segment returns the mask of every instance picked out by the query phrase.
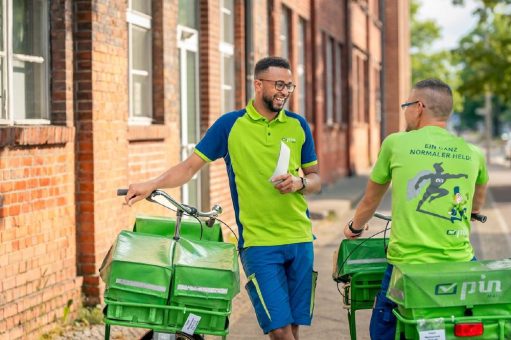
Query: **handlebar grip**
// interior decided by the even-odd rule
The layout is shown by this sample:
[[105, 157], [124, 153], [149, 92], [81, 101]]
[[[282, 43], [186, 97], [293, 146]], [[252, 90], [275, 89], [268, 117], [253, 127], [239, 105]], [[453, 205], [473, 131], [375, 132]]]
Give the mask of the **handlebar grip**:
[[373, 216], [383, 220], [389, 221], [389, 223], [392, 219], [391, 216], [387, 216], [383, 214], [376, 212], [373, 215]]
[[128, 189], [117, 189], [117, 196], [126, 196], [128, 192]]
[[485, 215], [480, 214], [476, 213], [472, 213], [471, 216], [471, 218], [478, 221], [482, 223], [485, 223], [487, 220], [487, 216]]

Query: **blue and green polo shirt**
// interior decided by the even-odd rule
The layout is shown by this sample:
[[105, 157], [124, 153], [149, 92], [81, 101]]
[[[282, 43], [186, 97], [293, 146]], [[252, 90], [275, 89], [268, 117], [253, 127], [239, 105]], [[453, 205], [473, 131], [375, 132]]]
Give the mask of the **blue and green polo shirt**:
[[226, 164], [232, 200], [239, 232], [239, 248], [254, 246], [271, 246], [313, 241], [311, 226], [307, 204], [303, 194], [297, 193], [281, 194], [269, 180], [275, 169], [280, 152], [282, 141], [291, 149], [288, 172], [297, 177], [300, 168], [306, 168], [317, 164], [317, 158], [314, 147], [314, 143], [310, 129], [305, 119], [298, 114], [282, 110], [271, 122], [257, 112], [252, 101], [244, 109], [224, 114], [211, 126], [193, 151], [204, 160], [210, 162], [222, 157]]

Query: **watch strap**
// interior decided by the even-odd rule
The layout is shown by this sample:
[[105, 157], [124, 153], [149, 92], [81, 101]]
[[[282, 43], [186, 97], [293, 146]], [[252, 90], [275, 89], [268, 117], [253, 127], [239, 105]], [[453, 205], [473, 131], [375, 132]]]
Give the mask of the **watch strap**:
[[362, 229], [358, 230], [353, 228], [353, 220], [350, 220], [348, 223], [348, 227], [350, 231], [354, 234], [358, 234], [357, 235], [362, 233], [364, 229]]

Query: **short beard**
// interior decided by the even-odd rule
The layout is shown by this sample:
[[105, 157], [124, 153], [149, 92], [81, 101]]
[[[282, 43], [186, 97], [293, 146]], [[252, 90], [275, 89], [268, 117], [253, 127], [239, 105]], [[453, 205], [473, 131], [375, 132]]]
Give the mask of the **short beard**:
[[[262, 100], [263, 98], [263, 102], [268, 110], [276, 113], [280, 112], [281, 108], [276, 108], [273, 104], [273, 97], [269, 98], [268, 96], [263, 95]], [[283, 103], [283, 107], [288, 99], [286, 98]]]

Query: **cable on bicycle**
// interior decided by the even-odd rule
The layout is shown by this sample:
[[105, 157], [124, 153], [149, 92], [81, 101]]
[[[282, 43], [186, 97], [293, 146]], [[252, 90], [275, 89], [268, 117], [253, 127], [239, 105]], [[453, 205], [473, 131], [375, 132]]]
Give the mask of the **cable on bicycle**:
[[[362, 245], [370, 239], [371, 239], [377, 235], [384, 233], [383, 243], [384, 247], [384, 251], [386, 255], [386, 244], [385, 246], [386, 240], [386, 234], [387, 230], [391, 229], [391, 227], [388, 227], [390, 222], [388, 220], [385, 226], [385, 229], [376, 233], [365, 239], [353, 249], [350, 251], [348, 255], [342, 263], [338, 270], [337, 275], [340, 275], [340, 273], [342, 269], [348, 260], [355, 251]], [[337, 289], [344, 300], [346, 297], [341, 291], [339, 287], [339, 282], [337, 282]], [[352, 299], [350, 299], [350, 304], [352, 301], [357, 302], [362, 302], [362, 300]]]

